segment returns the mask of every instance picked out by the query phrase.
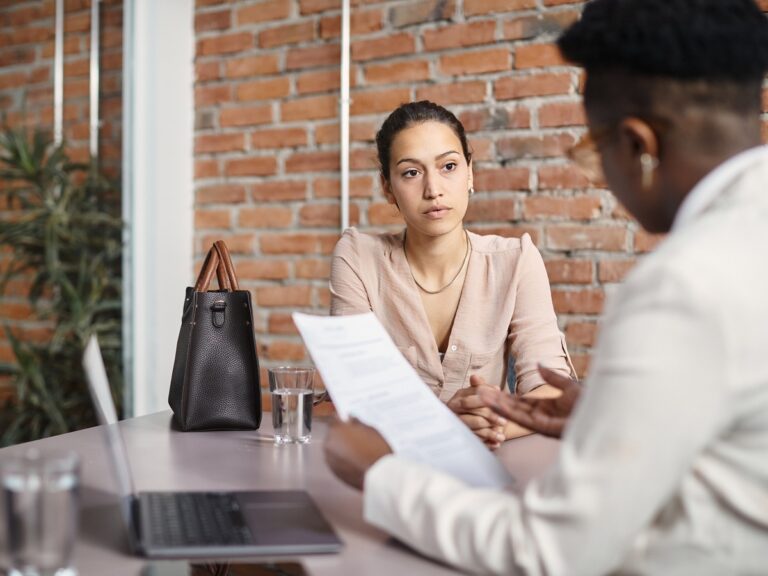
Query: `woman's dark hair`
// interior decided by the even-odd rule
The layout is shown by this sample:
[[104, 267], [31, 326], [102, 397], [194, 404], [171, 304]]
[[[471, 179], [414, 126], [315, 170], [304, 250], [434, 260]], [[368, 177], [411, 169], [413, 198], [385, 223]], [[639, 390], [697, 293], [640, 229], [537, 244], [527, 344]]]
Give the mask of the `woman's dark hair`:
[[461, 144], [463, 154], [467, 162], [472, 160], [463, 126], [453, 113], [441, 106], [432, 102], [424, 100], [403, 104], [391, 113], [384, 122], [376, 135], [377, 152], [382, 174], [385, 180], [389, 181], [390, 175], [389, 167], [391, 158], [390, 154], [392, 143], [399, 132], [413, 125], [429, 121], [440, 122], [450, 127], [458, 138]]

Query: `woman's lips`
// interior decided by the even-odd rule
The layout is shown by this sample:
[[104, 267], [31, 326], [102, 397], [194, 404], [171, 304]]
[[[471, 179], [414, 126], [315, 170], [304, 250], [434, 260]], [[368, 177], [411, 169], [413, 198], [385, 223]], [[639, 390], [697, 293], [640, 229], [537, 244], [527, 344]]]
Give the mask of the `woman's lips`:
[[423, 214], [425, 217], [431, 219], [441, 219], [450, 212], [451, 208], [441, 206], [437, 207], [431, 208]]

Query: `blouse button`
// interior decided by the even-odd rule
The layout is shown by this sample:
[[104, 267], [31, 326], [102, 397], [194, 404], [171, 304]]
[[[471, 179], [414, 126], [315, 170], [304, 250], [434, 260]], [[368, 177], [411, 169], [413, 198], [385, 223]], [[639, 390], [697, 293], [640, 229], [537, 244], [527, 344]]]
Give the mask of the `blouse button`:
[[458, 347], [455, 345], [453, 345], [450, 347], [451, 351], [457, 351]]

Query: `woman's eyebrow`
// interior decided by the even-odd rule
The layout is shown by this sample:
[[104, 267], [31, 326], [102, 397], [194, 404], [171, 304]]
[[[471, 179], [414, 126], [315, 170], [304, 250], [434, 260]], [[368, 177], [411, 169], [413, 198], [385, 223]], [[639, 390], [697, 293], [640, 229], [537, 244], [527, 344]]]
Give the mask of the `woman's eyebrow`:
[[[440, 159], [451, 154], [458, 154], [458, 152], [454, 150], [449, 150], [442, 153], [435, 157], [436, 161]], [[411, 162], [419, 164], [421, 163], [420, 161], [415, 159], [409, 158], [402, 158], [395, 164], [398, 165], [402, 163]]]

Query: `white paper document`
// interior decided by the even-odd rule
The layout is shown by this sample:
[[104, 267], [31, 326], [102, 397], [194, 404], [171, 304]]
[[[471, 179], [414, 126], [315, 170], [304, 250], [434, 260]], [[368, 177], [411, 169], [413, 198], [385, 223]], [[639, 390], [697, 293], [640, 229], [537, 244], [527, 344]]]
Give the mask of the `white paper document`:
[[515, 482], [498, 460], [470, 430], [434, 395], [399, 351], [382, 325], [373, 313], [328, 317], [294, 313], [293, 318], [333, 400], [338, 415], [345, 420], [354, 417], [377, 430], [385, 439], [396, 454], [446, 472], [473, 486], [503, 488]]

